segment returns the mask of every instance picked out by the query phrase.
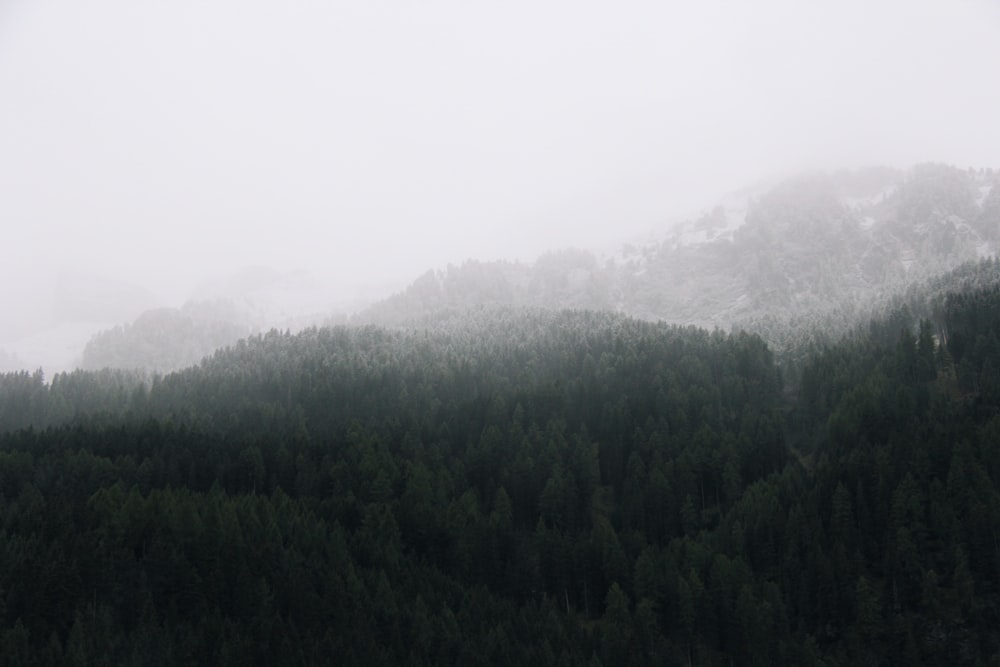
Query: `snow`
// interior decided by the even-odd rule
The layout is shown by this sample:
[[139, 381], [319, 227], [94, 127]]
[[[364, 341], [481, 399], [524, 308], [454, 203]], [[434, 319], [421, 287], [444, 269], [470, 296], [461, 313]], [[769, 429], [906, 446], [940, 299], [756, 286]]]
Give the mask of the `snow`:
[[730, 238], [734, 232], [745, 224], [749, 208], [749, 198], [745, 198], [740, 201], [733, 201], [730, 205], [724, 206], [727, 224], [725, 229], [722, 234], [728, 234]]
[[987, 184], [985, 185], [980, 185], [978, 188], [978, 194], [976, 200], [976, 205], [981, 208], [986, 199], [989, 195], [993, 188], [993, 185]]
[[909, 272], [910, 268], [913, 264], [915, 260], [915, 252], [912, 250], [905, 250], [900, 255], [900, 261], [903, 266], [905, 271]]
[[882, 203], [887, 199], [894, 195], [897, 189], [897, 185], [892, 185], [872, 195], [862, 196], [855, 196], [845, 195], [840, 198], [841, 204], [850, 210], [857, 211], [865, 210]]
[[684, 247], [703, 244], [710, 240], [710, 231], [705, 229], [688, 229], [681, 232], [679, 236], [675, 237], [673, 241], [674, 248], [680, 247]]
[[750, 203], [750, 195], [736, 195], [727, 198], [723, 201], [720, 207], [722, 211], [722, 223], [718, 223], [712, 211], [707, 213], [696, 220], [687, 222], [680, 226], [678, 230], [669, 240], [672, 249], [687, 248], [725, 240], [732, 240], [737, 230], [745, 224]]

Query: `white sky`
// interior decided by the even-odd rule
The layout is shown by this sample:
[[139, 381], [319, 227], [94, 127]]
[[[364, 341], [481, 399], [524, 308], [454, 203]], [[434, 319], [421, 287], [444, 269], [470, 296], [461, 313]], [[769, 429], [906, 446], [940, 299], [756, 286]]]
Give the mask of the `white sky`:
[[408, 280], [425, 270], [466, 259], [529, 258], [553, 247], [605, 245], [661, 225], [741, 186], [793, 170], [939, 161], [965, 166], [1000, 166], [1000, 0], [672, 1], [631, 2], [310, 0], [0, 0], [0, 312], [10, 313], [38, 281], [64, 267], [132, 280], [178, 302], [204, 277], [251, 264], [306, 269], [334, 280], [376, 283]]

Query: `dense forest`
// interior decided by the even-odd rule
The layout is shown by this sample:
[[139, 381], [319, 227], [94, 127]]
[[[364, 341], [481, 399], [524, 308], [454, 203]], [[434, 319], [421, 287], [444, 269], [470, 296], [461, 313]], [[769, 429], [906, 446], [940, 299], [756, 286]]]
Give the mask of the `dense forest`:
[[431, 328], [334, 327], [254, 336], [216, 353], [197, 366], [164, 376], [111, 370], [0, 375], [0, 664], [49, 665], [131, 664], [700, 665], [999, 664], [1000, 643], [1000, 286], [937, 293], [921, 310], [907, 303], [837, 342], [812, 346], [793, 367], [781, 366], [759, 336], [682, 327], [587, 311], [484, 309], [454, 313]]

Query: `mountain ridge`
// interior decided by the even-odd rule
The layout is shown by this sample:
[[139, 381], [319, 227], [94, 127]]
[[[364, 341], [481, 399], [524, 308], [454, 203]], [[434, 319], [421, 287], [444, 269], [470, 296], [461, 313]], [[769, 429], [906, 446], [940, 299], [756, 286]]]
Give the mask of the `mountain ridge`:
[[752, 328], [762, 318], [787, 317], [807, 311], [821, 313], [872, 301], [881, 295], [979, 259], [997, 254], [1000, 237], [1000, 188], [995, 187], [999, 176], [992, 170], [964, 171], [946, 165], [924, 164], [905, 171], [883, 168], [806, 174], [765, 190], [755, 190], [731, 197], [702, 216], [684, 222], [645, 244], [627, 244], [611, 257], [576, 249], [546, 253], [532, 264], [513, 262], [479, 262], [474, 260], [421, 275], [407, 288], [357, 315], [357, 321], [399, 326], [435, 310], [484, 303], [496, 305], [609, 309], [646, 319], [719, 328]]
[[[942, 164], [923, 164], [904, 171], [886, 167], [805, 173], [785, 181], [746, 188], [723, 197], [715, 207], [642, 240], [623, 243], [613, 253], [571, 248], [547, 252], [532, 262], [473, 260], [422, 273], [407, 288], [349, 314], [320, 313], [322, 291], [309, 277], [255, 270], [203, 289], [199, 295], [211, 299], [144, 319], [176, 324], [169, 337], [136, 323], [95, 334], [85, 349], [82, 364], [89, 369], [110, 365], [168, 371], [198, 362], [201, 357], [253, 331], [345, 322], [403, 327], [422, 326], [441, 313], [484, 307], [608, 310], [644, 319], [710, 328], [745, 329], [759, 333], [779, 351], [821, 331], [831, 340], [909, 287], [1000, 252], [1000, 173], [992, 169], [964, 170]], [[297, 291], [299, 300], [309, 305], [310, 317], [292, 317], [283, 299]], [[115, 345], [134, 351], [125, 355], [109, 352]], [[265, 318], [281, 310], [281, 318]], [[209, 328], [213, 335], [199, 338]]]

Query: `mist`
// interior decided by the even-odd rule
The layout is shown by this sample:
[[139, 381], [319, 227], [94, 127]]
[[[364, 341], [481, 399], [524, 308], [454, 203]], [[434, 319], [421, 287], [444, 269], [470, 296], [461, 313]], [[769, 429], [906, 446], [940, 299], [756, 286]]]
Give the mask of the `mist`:
[[467, 259], [531, 259], [551, 248], [605, 248], [699, 212], [733, 189], [805, 170], [939, 162], [965, 167], [998, 166], [1000, 98], [994, 79], [1000, 56], [1000, 5], [994, 2], [763, 3], [549, 3], [243, 2], [132, 3], [7, 0], [0, 5], [0, 206], [4, 258], [0, 268], [0, 348], [68, 321], [110, 325], [154, 306], [175, 306], [249, 266], [310, 274], [340, 306], [400, 289], [422, 271]]

